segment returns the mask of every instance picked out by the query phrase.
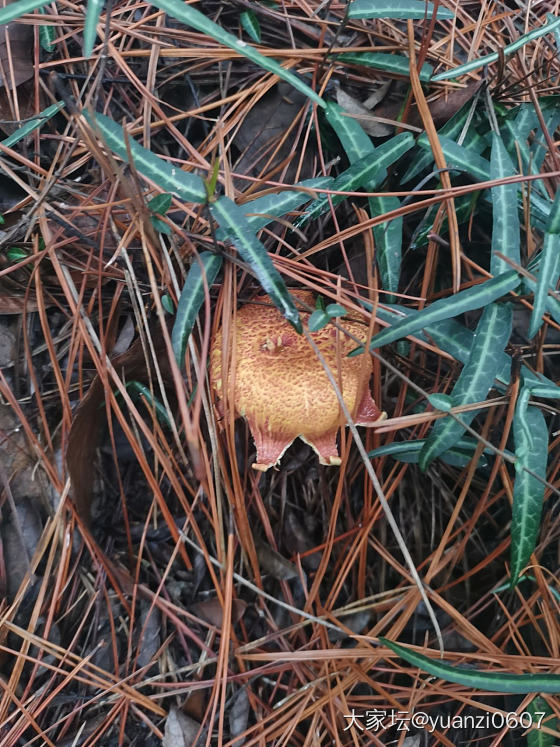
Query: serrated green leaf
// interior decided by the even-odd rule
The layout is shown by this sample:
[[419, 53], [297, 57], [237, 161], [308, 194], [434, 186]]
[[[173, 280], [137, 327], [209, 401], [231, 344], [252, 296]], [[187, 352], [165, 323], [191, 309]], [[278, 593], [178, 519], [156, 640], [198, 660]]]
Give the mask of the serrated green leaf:
[[538, 280], [534, 294], [533, 311], [531, 317], [528, 334], [530, 340], [533, 338], [539, 330], [542, 325], [542, 316], [546, 309], [549, 290], [555, 290], [560, 274], [560, 233], [546, 233], [544, 239], [543, 248], [539, 265]]
[[264, 56], [244, 41], [240, 40], [232, 34], [226, 31], [190, 5], [185, 4], [180, 0], [155, 0], [154, 5], [163, 10], [176, 19], [223, 44], [249, 59], [263, 69], [276, 75], [290, 84], [319, 106], [324, 107], [325, 103], [316, 92], [303, 82], [298, 76], [282, 67], [278, 62]]
[[253, 41], [257, 43], [261, 43], [261, 31], [259, 22], [255, 12], [251, 10], [248, 10], [241, 13], [240, 17], [240, 21], [243, 28]]
[[533, 728], [526, 734], [527, 747], [554, 747], [556, 740], [554, 736], [543, 731], [540, 727], [545, 726], [550, 729], [557, 730], [557, 719], [553, 711], [545, 699], [537, 695], [525, 709], [531, 716]]
[[298, 312], [281, 276], [275, 267], [265, 247], [256, 237], [244, 214], [243, 208], [237, 205], [227, 197], [221, 197], [210, 205], [210, 212], [217, 222], [223, 228], [243, 259], [259, 281], [263, 289], [289, 322], [301, 333], [302, 327]]
[[0, 25], [4, 25], [14, 20], [18, 19], [25, 14], [30, 13], [35, 10], [43, 7], [49, 4], [50, 0], [16, 0], [16, 1], [0, 9]]
[[436, 75], [432, 78], [432, 82], [456, 78], [482, 66], [487, 65], [500, 59], [500, 55], [503, 57], [514, 52], [522, 47], [530, 41], [539, 38], [548, 33], [553, 32], [560, 26], [560, 18], [557, 18], [550, 13], [547, 18], [555, 18], [541, 27], [533, 30], [521, 36], [514, 42], [502, 48], [500, 53], [496, 52], [485, 55], [448, 71]]
[[[484, 401], [502, 365], [502, 354], [511, 334], [512, 324], [512, 309], [510, 304], [499, 304], [493, 303], [485, 307], [473, 339], [470, 356], [454, 386], [451, 398], [452, 407]], [[420, 456], [419, 465], [424, 472], [431, 462], [454, 445], [477, 414], [477, 411], [463, 412], [458, 420], [448, 417], [437, 421], [432, 429]]]
[[[494, 253], [499, 252], [517, 264], [520, 264], [520, 228], [517, 199], [518, 189], [517, 184], [504, 184], [491, 188], [493, 208], [492, 252], [490, 270], [493, 275], [498, 275], [509, 270], [510, 265]], [[514, 175], [516, 172], [499, 134], [493, 132], [492, 137], [492, 147], [490, 165], [490, 179], [495, 180]]]
[[[409, 58], [401, 55], [386, 53], [364, 52], [357, 52], [353, 53], [343, 53], [336, 56], [337, 62], [347, 62], [351, 64], [361, 65], [386, 72], [405, 76], [409, 76], [410, 70], [410, 63]], [[433, 74], [433, 68], [430, 64], [426, 63], [422, 65], [419, 77], [422, 82], [428, 82]]]
[[318, 331], [326, 326], [330, 322], [330, 318], [328, 314], [324, 311], [318, 309], [310, 315], [308, 322], [308, 327], [310, 332], [314, 332]]
[[369, 136], [356, 119], [345, 115], [344, 109], [335, 102], [329, 101], [326, 106], [325, 113], [326, 118], [339, 139], [351, 164], [368, 155], [376, 151]]
[[[517, 694], [527, 694], [535, 692], [552, 693], [560, 692], [560, 675], [554, 674], [514, 674], [502, 671], [486, 671], [466, 669], [458, 665], [453, 665], [439, 659], [433, 659], [395, 642], [379, 636], [379, 642], [398, 655], [409, 664], [418, 668], [431, 675], [450, 682], [493, 692]], [[527, 657], [518, 657], [525, 662]]]
[[46, 108], [38, 115], [28, 121], [6, 138], [1, 141], [4, 146], [11, 147], [22, 139], [41, 126], [65, 106], [64, 102], [60, 101]]
[[527, 405], [530, 391], [523, 388], [518, 399], [513, 421], [513, 431], [515, 446], [515, 470], [516, 474], [513, 493], [513, 508], [511, 530], [511, 587], [515, 586], [523, 569], [528, 563], [536, 545], [540, 525], [545, 485], [526, 470], [530, 470], [545, 481], [548, 451], [548, 429], [543, 415], [539, 408]]
[[172, 199], [172, 194], [168, 193], [160, 193], [148, 201], [147, 207], [154, 213], [161, 215], [165, 215], [169, 209], [171, 205]]
[[[439, 299], [423, 310], [396, 323], [390, 327], [377, 334], [371, 341], [371, 350], [378, 348], [414, 333], [435, 323], [487, 305], [509, 292], [515, 290], [520, 283], [520, 279], [516, 272], [510, 271], [490, 280], [464, 290], [444, 299]], [[358, 348], [350, 353], [350, 356], [363, 352], [363, 348]]]
[[[434, 3], [423, 0], [393, 0], [389, 2], [382, 2], [382, 0], [355, 0], [349, 5], [348, 14], [349, 19], [375, 19], [379, 18], [394, 19], [431, 19], [434, 13]], [[446, 8], [440, 6], [437, 11], [437, 20], [449, 20], [455, 17], [453, 13]]]
[[[410, 133], [402, 133], [392, 138], [377, 148], [374, 153], [368, 155], [352, 164], [349, 168], [337, 177], [333, 184], [333, 189], [341, 191], [356, 191], [366, 185], [370, 190], [380, 177], [381, 171], [391, 165], [409, 150], [414, 144], [414, 139]], [[310, 206], [307, 212], [295, 223], [299, 227], [329, 210], [329, 198], [325, 197], [314, 201]], [[344, 194], [331, 196], [333, 207], [345, 199]]]
[[[140, 145], [130, 136], [128, 140], [136, 169], [144, 176], [152, 181], [165, 191], [172, 193], [186, 201], [198, 203], [205, 203], [207, 198], [204, 182], [199, 176], [184, 171], [180, 168], [172, 165]], [[124, 131], [121, 126], [108, 117], [99, 113], [92, 114], [87, 111], [83, 111], [84, 117], [93, 128], [98, 130], [103, 139], [110, 149], [120, 157], [124, 162], [128, 162], [128, 156]]]
[[102, 10], [103, 10], [104, 0], [88, 0], [87, 4], [86, 15], [84, 23], [83, 44], [83, 52], [85, 57], [88, 58], [92, 56], [97, 32], [97, 26]]
[[184, 366], [187, 343], [205, 296], [205, 288], [209, 288], [214, 283], [223, 261], [221, 256], [210, 252], [203, 252], [193, 262], [187, 275], [183, 289], [180, 296], [172, 332], [172, 345], [177, 363], [182, 370]]

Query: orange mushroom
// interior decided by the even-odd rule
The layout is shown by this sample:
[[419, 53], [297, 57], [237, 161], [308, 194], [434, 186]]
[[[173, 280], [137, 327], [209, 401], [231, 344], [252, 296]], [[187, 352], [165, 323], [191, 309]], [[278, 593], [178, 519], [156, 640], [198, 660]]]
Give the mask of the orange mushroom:
[[[336, 443], [337, 431], [347, 423], [336, 394], [321, 363], [304, 336], [297, 333], [265, 296], [259, 296], [238, 310], [234, 330], [228, 376], [224, 376], [222, 369], [223, 343], [221, 329], [214, 339], [210, 354], [211, 382], [218, 399], [223, 400], [223, 386], [229, 392], [233, 391], [235, 413], [246, 418], [256, 445], [257, 460], [253, 468], [264, 471], [277, 464], [294, 439], [299, 437], [311, 446], [325, 465], [339, 465], [341, 461]], [[344, 400], [356, 424], [369, 426], [387, 417], [377, 407], [371, 396], [369, 385], [372, 369], [370, 356], [346, 357], [357, 343], [339, 331], [331, 324], [311, 335], [335, 378]], [[361, 340], [365, 340], [365, 327], [355, 321], [343, 320], [340, 325]], [[313, 295], [305, 290], [291, 294], [309, 305], [314, 305]], [[302, 312], [302, 321], [306, 323], [310, 315]]]

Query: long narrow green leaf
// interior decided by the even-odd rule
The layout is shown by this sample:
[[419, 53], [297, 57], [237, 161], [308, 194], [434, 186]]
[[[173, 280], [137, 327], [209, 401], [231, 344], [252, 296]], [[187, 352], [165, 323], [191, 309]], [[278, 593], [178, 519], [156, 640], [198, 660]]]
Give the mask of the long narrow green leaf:
[[330, 100], [326, 105], [325, 115], [327, 120], [341, 142], [350, 163], [352, 164], [375, 151], [373, 144], [370, 138], [356, 119], [345, 115], [343, 108]]
[[[128, 140], [136, 169], [144, 176], [159, 186], [163, 191], [173, 193], [185, 201], [200, 203], [205, 203], [207, 198], [204, 182], [199, 176], [184, 171], [178, 167], [174, 167], [169, 163], [143, 147], [132, 138]], [[128, 162], [128, 155], [124, 131], [121, 126], [108, 117], [99, 113], [92, 114], [87, 111], [83, 111], [84, 116], [90, 125], [98, 130], [105, 142], [113, 152], [117, 154], [123, 161]]]
[[[459, 145], [449, 138], [445, 136], [440, 136], [439, 139], [446, 161], [448, 167], [454, 167], [462, 170], [481, 181], [485, 181], [489, 179], [490, 171], [490, 165], [487, 160], [463, 146]], [[421, 137], [417, 142], [421, 147], [432, 150], [428, 140]]]
[[[520, 228], [517, 199], [518, 186], [514, 184], [502, 184], [491, 189], [493, 208], [492, 250], [490, 271], [495, 276], [507, 271], [510, 267], [505, 260], [499, 257], [494, 253], [499, 252], [514, 262], [520, 265]], [[490, 179], [495, 180], [510, 176], [516, 173], [510, 158], [499, 134], [494, 132], [492, 136], [492, 147], [490, 165]]]
[[261, 43], [261, 30], [257, 15], [252, 10], [248, 10], [241, 13], [240, 17], [240, 21], [243, 28], [255, 43]]
[[[447, 298], [436, 301], [428, 307], [414, 316], [406, 318], [377, 334], [371, 341], [371, 350], [380, 347], [412, 334], [436, 322], [488, 305], [502, 296], [516, 289], [520, 282], [520, 278], [514, 270], [459, 292]], [[363, 348], [359, 348], [349, 354], [353, 355], [363, 352]]]
[[[331, 188], [335, 180], [331, 177], [317, 177], [300, 182], [294, 185], [293, 189], [266, 195], [245, 203], [241, 206], [248, 222], [255, 233], [273, 221], [298, 208], [313, 199], [307, 190], [311, 189], [318, 191]], [[215, 233], [218, 240], [227, 240], [227, 234], [222, 228]], [[304, 189], [297, 190], [298, 186]]]
[[[333, 189], [344, 191], [355, 191], [366, 185], [370, 190], [373, 184], [377, 184], [383, 169], [385, 169], [397, 160], [414, 146], [414, 139], [410, 133], [400, 133], [377, 148], [375, 152], [357, 161], [335, 179]], [[314, 201], [306, 213], [295, 223], [299, 228], [313, 218], [317, 217], [329, 209], [329, 199], [325, 197]], [[345, 195], [332, 195], [332, 205], [337, 205], [345, 199]]]
[[[355, 0], [349, 5], [348, 14], [349, 19], [379, 18], [396, 19], [431, 19], [434, 13], [434, 6], [432, 2], [425, 2], [425, 0], [393, 0], [385, 2], [378, 0]], [[439, 6], [436, 17], [440, 20], [449, 20], [454, 18], [454, 14], [446, 8]]]
[[217, 222], [223, 228], [243, 259], [249, 266], [264, 290], [290, 323], [301, 333], [302, 327], [298, 312], [281, 276], [275, 267], [265, 247], [256, 237], [253, 230], [245, 217], [243, 208], [237, 205], [227, 197], [221, 197], [210, 205], [210, 212]]
[[[465, 405], [483, 401], [486, 397], [503, 365], [502, 356], [504, 349], [510, 338], [512, 326], [512, 309], [510, 304], [493, 304], [487, 305], [477, 326], [469, 358], [455, 384], [451, 397], [452, 406]], [[461, 437], [465, 429], [473, 420], [478, 411], [469, 411], [461, 414], [459, 421], [449, 417], [437, 420], [421, 452], [419, 460], [420, 467], [424, 472], [434, 459], [452, 447]]]
[[522, 389], [518, 401], [513, 421], [513, 429], [516, 461], [515, 466], [516, 475], [513, 494], [513, 509], [511, 531], [511, 585], [515, 586], [523, 569], [528, 563], [536, 545], [540, 525], [545, 485], [526, 470], [530, 470], [544, 480], [546, 475], [548, 448], [548, 429], [543, 415], [539, 408], [527, 404], [529, 397], [529, 390]]
[[16, 1], [0, 9], [0, 25], [7, 24], [13, 20], [18, 19], [23, 15], [45, 6], [49, 4], [50, 0], [16, 0]]
[[527, 747], [554, 747], [556, 740], [553, 735], [545, 732], [541, 729], [543, 725], [552, 730], [557, 730], [557, 719], [551, 707], [543, 697], [538, 696], [526, 707], [526, 711], [531, 714], [532, 722], [536, 728], [532, 728], [526, 735], [527, 743]]
[[542, 252], [539, 267], [538, 280], [534, 295], [533, 310], [531, 317], [528, 334], [531, 340], [537, 333], [542, 325], [542, 316], [546, 309], [549, 290], [555, 290], [560, 274], [560, 233], [546, 233], [544, 239]]
[[556, 234], [560, 234], [560, 190], [557, 190], [554, 201], [550, 210], [549, 221], [546, 229], [547, 233]]
[[88, 0], [87, 4], [86, 15], [84, 23], [83, 44], [83, 52], [85, 57], [87, 58], [91, 57], [97, 33], [97, 26], [104, 4], [104, 0]]
[[422, 670], [431, 675], [447, 681], [478, 689], [494, 692], [516, 694], [526, 694], [535, 692], [550, 693], [560, 692], [560, 674], [516, 674], [500, 671], [485, 671], [468, 669], [436, 659], [430, 658], [407, 647], [379, 636], [379, 642], [398, 655], [408, 663]]
[[550, 14], [547, 16], [554, 19], [545, 25], [519, 37], [516, 41], [502, 48], [500, 52], [491, 53], [478, 58], [451, 70], [435, 75], [431, 80], [438, 81], [455, 78], [473, 70], [496, 61], [500, 58], [500, 54], [504, 56], [512, 53], [519, 49], [529, 42], [557, 29], [560, 25], [560, 19]]
[[[363, 52], [357, 52], [353, 53], [343, 53], [336, 56], [337, 62], [347, 62], [351, 64], [361, 65], [386, 72], [405, 76], [409, 76], [410, 70], [410, 62], [408, 58], [404, 56], [387, 53]], [[433, 74], [433, 68], [430, 64], [424, 63], [419, 74], [420, 81], [428, 82]]]
[[3, 140], [1, 141], [4, 146], [11, 147], [22, 139], [41, 126], [65, 106], [64, 102], [60, 101], [46, 108], [35, 117], [24, 124], [16, 131]]
[[199, 11], [179, 0], [155, 0], [153, 4], [181, 22], [205, 34], [249, 59], [263, 69], [273, 73], [290, 84], [319, 106], [324, 107], [325, 103], [318, 94], [314, 91], [295, 74], [283, 68], [278, 62], [264, 56], [246, 42], [239, 39], [212, 21]]
[[[402, 255], [403, 218], [399, 217], [373, 227], [376, 257], [383, 289], [392, 293], [398, 290], [401, 269]], [[370, 213], [372, 217], [396, 210], [400, 207], [400, 201], [396, 196], [388, 195], [383, 195], [369, 198]]]
[[[419, 439], [419, 440], [403, 442], [396, 442], [374, 449], [368, 453], [368, 457], [372, 458], [376, 458], [384, 456], [391, 456], [399, 461], [407, 463], [418, 463], [420, 453], [427, 439]], [[462, 438], [454, 446], [441, 455], [441, 459], [444, 463], [461, 468], [470, 463], [474, 455], [477, 445], [477, 441], [472, 438]], [[477, 467], [478, 468], [486, 467], [489, 462], [486, 454], [492, 454], [491, 449], [486, 449], [485, 453], [481, 454]]]
[[172, 331], [172, 345], [176, 360], [180, 368], [184, 367], [187, 343], [205, 296], [205, 287], [208, 288], [214, 283], [223, 261], [220, 255], [209, 252], [202, 252], [192, 264], [187, 275], [185, 283], [179, 299], [177, 312]]
[[[376, 258], [381, 278], [381, 287], [391, 292], [397, 291], [400, 277], [403, 221], [401, 217], [374, 227], [374, 233], [376, 252]], [[345, 116], [342, 107], [329, 101], [326, 111], [326, 117], [339, 138], [351, 164], [375, 152], [379, 156], [379, 150], [375, 150], [371, 140], [356, 120]], [[385, 196], [369, 198], [370, 215], [373, 217], [400, 208], [400, 202], [397, 197]], [[376, 173], [369, 182], [362, 185], [369, 190], [373, 190], [378, 182], [385, 177], [385, 168], [382, 173]]]

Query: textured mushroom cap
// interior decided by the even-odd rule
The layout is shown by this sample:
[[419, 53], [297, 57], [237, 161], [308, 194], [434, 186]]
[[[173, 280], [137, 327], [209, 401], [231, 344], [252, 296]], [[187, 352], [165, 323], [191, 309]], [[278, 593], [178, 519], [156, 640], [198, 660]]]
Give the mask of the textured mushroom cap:
[[[324, 464], [340, 464], [336, 443], [336, 433], [346, 420], [335, 392], [322, 365], [305, 337], [297, 333], [265, 296], [258, 296], [237, 312], [231, 355], [235, 370], [231, 367], [229, 377], [234, 376], [234, 404], [236, 413], [247, 419], [257, 447], [257, 462], [255, 468], [265, 470], [277, 463], [287, 447], [299, 436], [313, 447]], [[357, 344], [331, 325], [311, 334], [337, 382], [349, 411], [358, 424], [369, 425], [384, 417], [371, 398], [369, 382], [372, 371], [371, 357], [364, 355], [348, 359], [347, 355]], [[222, 335], [220, 331], [214, 339], [211, 350], [211, 381], [217, 396], [222, 400], [223, 384], [230, 390], [231, 378], [224, 383], [222, 373]], [[365, 339], [365, 327], [357, 322], [343, 320], [340, 325], [361, 340]], [[314, 302], [313, 295], [305, 290], [291, 294], [312, 306]], [[302, 321], [307, 322], [309, 314], [301, 313]]]

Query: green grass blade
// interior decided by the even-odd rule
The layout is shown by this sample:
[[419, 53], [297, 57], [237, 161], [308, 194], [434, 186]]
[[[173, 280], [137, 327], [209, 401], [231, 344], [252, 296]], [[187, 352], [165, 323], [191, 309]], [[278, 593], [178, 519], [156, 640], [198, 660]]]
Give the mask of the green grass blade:
[[356, 119], [345, 115], [344, 109], [334, 102], [330, 101], [326, 104], [325, 115], [327, 120], [338, 137], [351, 164], [375, 151], [374, 146], [370, 138]]
[[[517, 197], [518, 189], [517, 184], [504, 184], [491, 188], [493, 208], [492, 253], [490, 270], [493, 275], [498, 275], [509, 270], [510, 266], [506, 261], [496, 256], [495, 252], [500, 252], [517, 264], [520, 264], [520, 228]], [[493, 180], [515, 175], [515, 170], [501, 138], [497, 133], [493, 133], [490, 166], [490, 178]]]
[[0, 25], [3, 25], [20, 18], [24, 14], [30, 13], [35, 10], [43, 7], [49, 4], [50, 0], [18, 0], [0, 9]]
[[560, 233], [546, 233], [544, 239], [539, 267], [538, 280], [534, 294], [533, 311], [531, 317], [528, 334], [531, 340], [537, 333], [542, 325], [542, 317], [547, 307], [548, 292], [555, 289], [560, 275]]
[[184, 286], [180, 296], [175, 320], [172, 331], [172, 345], [176, 360], [180, 368], [184, 367], [187, 344], [201, 306], [205, 297], [205, 288], [209, 288], [214, 283], [223, 261], [221, 256], [210, 252], [202, 252], [193, 262], [188, 272]]
[[[346, 62], [352, 64], [361, 65], [393, 74], [405, 76], [409, 77], [410, 67], [409, 59], [405, 56], [387, 53], [363, 52], [338, 54], [336, 58], [338, 62]], [[428, 82], [433, 74], [433, 68], [430, 64], [424, 63], [418, 77], [423, 82]]]
[[[356, 191], [366, 185], [369, 190], [378, 180], [382, 171], [392, 164], [414, 146], [414, 139], [410, 133], [401, 133], [384, 143], [372, 153], [357, 161], [335, 179], [333, 189], [344, 191]], [[325, 197], [314, 201], [311, 205], [306, 214], [297, 221], [296, 225], [300, 227], [310, 220], [319, 216], [329, 209], [329, 199]], [[345, 195], [332, 195], [333, 207], [345, 199]]]
[[[394, 19], [431, 19], [434, 13], [434, 6], [432, 2], [425, 2], [425, 0], [392, 0], [391, 2], [379, 0], [355, 0], [349, 5], [348, 14], [349, 19], [375, 19], [379, 18]], [[439, 7], [436, 18], [440, 20], [449, 20], [454, 18], [454, 14], [446, 8]]]
[[[204, 182], [199, 176], [183, 171], [179, 166], [175, 167], [142, 146], [132, 138], [128, 140], [136, 169], [144, 176], [159, 186], [163, 191], [173, 193], [185, 201], [199, 203], [205, 203], [207, 198]], [[99, 132], [108, 147], [127, 164], [128, 156], [125, 137], [122, 127], [109, 118], [99, 113], [93, 115], [89, 112], [83, 111], [84, 116], [90, 125]]]
[[[465, 405], [483, 401], [486, 397], [503, 365], [502, 355], [511, 335], [512, 323], [512, 309], [510, 304], [499, 304], [493, 303], [485, 307], [473, 339], [470, 356], [454, 386], [451, 398], [452, 406]], [[447, 417], [436, 422], [421, 452], [419, 462], [420, 467], [424, 472], [434, 459], [448, 450], [461, 438], [465, 429], [473, 420], [478, 411], [461, 413], [459, 420]]]
[[[382, 223], [373, 228], [375, 244], [376, 257], [381, 279], [381, 288], [392, 293], [398, 290], [401, 269], [402, 253], [403, 218], [399, 217], [388, 222]], [[374, 217], [398, 209], [400, 205], [400, 201], [396, 196], [385, 195], [369, 198], [370, 215]]]
[[[520, 282], [520, 278], [514, 270], [459, 292], [447, 298], [438, 300], [422, 311], [397, 323], [377, 334], [371, 341], [371, 350], [378, 348], [414, 333], [432, 324], [487, 305], [504, 295], [516, 289]], [[363, 352], [363, 348], [359, 348], [349, 354], [351, 355]]]
[[248, 10], [241, 13], [240, 20], [241, 25], [252, 40], [256, 43], [261, 43], [261, 31], [259, 22], [255, 12], [251, 10]]
[[302, 327], [298, 312], [281, 276], [275, 267], [265, 247], [256, 237], [253, 230], [245, 217], [243, 208], [237, 205], [227, 197], [222, 197], [210, 205], [210, 212], [217, 222], [223, 228], [243, 259], [255, 275], [264, 290], [289, 322], [301, 333]]
[[1, 141], [4, 146], [11, 147], [22, 139], [41, 126], [65, 106], [64, 102], [60, 101], [46, 108], [35, 117], [31, 119], [20, 127], [19, 129], [3, 140]]
[[290, 84], [319, 106], [324, 107], [325, 103], [317, 93], [304, 83], [302, 79], [293, 73], [285, 69], [276, 61], [264, 56], [244, 41], [240, 40], [232, 34], [226, 31], [190, 5], [185, 4], [182, 0], [155, 0], [154, 5], [183, 23], [194, 28], [198, 31], [205, 34], [249, 59], [263, 69], [271, 72]]
[[548, 33], [556, 31], [560, 25], [560, 19], [550, 14], [547, 17], [551, 20], [545, 25], [521, 36], [514, 42], [504, 47], [500, 53], [494, 52], [478, 58], [456, 68], [434, 76], [431, 81], [438, 81], [450, 79], [458, 77], [478, 68], [496, 61], [500, 58], [500, 54], [505, 55], [511, 54], [522, 47], [530, 41], [539, 38]]
[[92, 56], [94, 46], [97, 33], [97, 26], [102, 10], [103, 10], [104, 0], [88, 0], [87, 5], [86, 15], [84, 23], [83, 44], [83, 52], [85, 57], [88, 58]]
[[560, 693], [560, 675], [554, 674], [516, 674], [500, 671], [484, 671], [468, 669], [437, 659], [430, 658], [398, 643], [379, 637], [379, 642], [398, 655], [409, 664], [418, 668], [431, 675], [447, 681], [478, 689], [494, 692], [516, 694], [527, 694], [535, 692], [552, 693]]
[[548, 449], [548, 429], [542, 412], [537, 407], [527, 406], [530, 390], [523, 388], [519, 397], [513, 421], [513, 429], [516, 461], [515, 466], [516, 474], [513, 493], [513, 509], [511, 529], [511, 586], [515, 586], [523, 569], [528, 563], [536, 545], [540, 525], [545, 485], [526, 470], [529, 469], [544, 480], [546, 476]]
[[553, 711], [545, 699], [538, 695], [525, 709], [532, 716], [532, 723], [537, 727], [530, 730], [526, 735], [527, 747], [554, 747], [556, 740], [554, 736], [543, 731], [540, 727], [543, 725], [553, 730], [557, 730], [557, 719]]
[[166, 409], [162, 403], [156, 398], [152, 394], [149, 388], [145, 385], [138, 381], [133, 380], [133, 381], [128, 382], [126, 386], [130, 393], [133, 399], [143, 397], [148, 407], [153, 410], [159, 422], [166, 426], [171, 428], [171, 423]]

